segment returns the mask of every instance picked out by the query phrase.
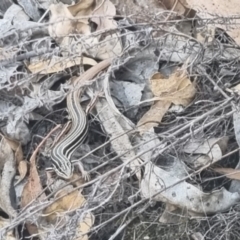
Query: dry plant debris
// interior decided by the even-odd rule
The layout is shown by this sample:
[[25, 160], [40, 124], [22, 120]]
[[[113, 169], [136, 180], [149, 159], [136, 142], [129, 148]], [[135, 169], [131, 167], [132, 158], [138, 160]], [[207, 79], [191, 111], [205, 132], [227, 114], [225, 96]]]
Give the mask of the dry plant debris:
[[0, 203], [1, 209], [3, 209], [9, 216], [14, 217], [18, 214], [17, 213], [16, 209], [12, 206], [11, 199], [11, 191], [13, 191], [11, 183], [15, 175], [16, 169], [15, 165], [16, 163], [14, 158], [14, 154], [10, 145], [8, 141], [3, 137], [2, 136], [1, 143], [1, 157], [0, 155], [1, 161], [1, 184], [0, 182], [1, 196]]
[[[239, 156], [240, 138], [239, 76], [240, 72], [239, 60], [240, 56], [238, 21], [239, 2], [210, 1], [178, 0], [174, 1], [156, 0], [145, 1], [83, 0], [77, 1], [63, 0], [58, 2], [45, 0], [33, 0], [30, 4], [24, 0], [5, 0], [0, 3], [0, 112], [0, 172], [0, 239], [71, 239], [78, 240], [119, 239], [178, 239], [238, 239], [239, 234], [240, 166]], [[51, 158], [53, 150], [64, 139], [68, 139], [63, 147], [58, 148], [57, 159]], [[61, 172], [66, 173], [70, 170], [74, 173], [62, 178]], [[89, 178], [83, 177], [86, 170]], [[55, 166], [50, 172], [47, 168]], [[75, 125], [76, 132], [71, 131]]]
[[156, 126], [160, 123], [162, 118], [172, 103], [176, 105], [180, 105], [187, 106], [190, 102], [194, 96], [196, 91], [194, 86], [189, 79], [188, 79], [184, 70], [179, 70], [172, 74], [169, 79], [165, 79], [164, 76], [159, 73], [153, 75], [150, 81], [150, 86], [153, 93], [156, 99], [160, 99], [156, 103], [152, 105], [150, 110], [139, 120], [138, 124], [140, 132], [147, 131], [152, 127]]
[[[189, 7], [194, 9], [196, 10], [198, 15], [202, 18], [214, 19], [214, 15], [223, 16], [221, 17], [225, 18], [228, 23], [226, 25], [221, 23], [216, 24], [215, 23], [214, 28], [219, 28], [224, 29], [229, 36], [238, 44], [240, 43], [240, 32], [238, 27], [239, 23], [240, 23], [238, 18], [236, 17], [239, 13], [240, 4], [239, 1], [235, 0], [231, 0], [227, 2], [223, 0], [214, 0], [210, 2], [206, 2], [202, 0], [201, 1], [197, 0], [187, 0]], [[231, 18], [227, 18], [230, 17], [231, 15]]]
[[67, 191], [63, 189], [55, 196], [56, 198], [65, 195], [67, 196], [65, 196], [56, 201], [48, 207], [43, 211], [43, 214], [46, 215], [46, 220], [50, 223], [54, 224], [59, 216], [60, 214], [64, 214], [64, 212], [71, 211], [73, 211], [83, 206], [86, 201], [85, 199], [79, 191], [70, 192], [69, 195]]

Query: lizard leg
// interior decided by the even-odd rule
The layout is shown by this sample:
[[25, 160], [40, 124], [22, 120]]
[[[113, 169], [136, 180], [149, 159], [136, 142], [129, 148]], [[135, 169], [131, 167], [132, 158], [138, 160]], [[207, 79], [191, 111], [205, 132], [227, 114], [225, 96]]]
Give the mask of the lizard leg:
[[89, 181], [90, 180], [90, 176], [88, 172], [84, 170], [84, 169], [83, 165], [81, 161], [77, 161], [75, 160], [74, 159], [73, 164], [77, 166], [81, 173], [83, 178], [85, 181]]

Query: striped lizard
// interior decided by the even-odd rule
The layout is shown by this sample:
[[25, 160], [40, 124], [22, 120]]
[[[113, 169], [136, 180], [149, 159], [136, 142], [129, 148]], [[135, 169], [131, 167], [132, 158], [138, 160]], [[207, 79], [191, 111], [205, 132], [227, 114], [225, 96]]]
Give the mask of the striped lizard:
[[[66, 136], [52, 149], [51, 153], [52, 165], [57, 175], [65, 179], [71, 178], [73, 171], [73, 163], [75, 163], [70, 160], [72, 155], [79, 145], [83, 143], [87, 136], [88, 132], [88, 126], [87, 117], [85, 113], [80, 104], [80, 97], [82, 89], [77, 87], [82, 81], [90, 80], [95, 77], [98, 73], [106, 68], [111, 64], [111, 60], [104, 60], [99, 63], [95, 65], [88, 70], [79, 77], [74, 80], [73, 85], [75, 89], [71, 91], [67, 96], [67, 107], [70, 117], [72, 121], [72, 125], [70, 130]], [[82, 173], [83, 177], [87, 177], [87, 174], [84, 170], [81, 162], [77, 161], [79, 168]]]

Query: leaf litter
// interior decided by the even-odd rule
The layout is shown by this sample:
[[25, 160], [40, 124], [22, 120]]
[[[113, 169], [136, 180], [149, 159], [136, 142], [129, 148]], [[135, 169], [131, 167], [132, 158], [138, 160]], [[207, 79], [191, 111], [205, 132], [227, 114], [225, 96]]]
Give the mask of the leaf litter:
[[[7, 239], [22, 239], [35, 236], [39, 239], [115, 239], [119, 237], [130, 240], [135, 233], [137, 238], [152, 239], [170, 239], [187, 239], [196, 236], [202, 236], [206, 239], [232, 239], [240, 233], [237, 226], [239, 211], [239, 168], [239, 64], [238, 31], [233, 22], [227, 23], [227, 18], [238, 11], [238, 4], [230, 0], [228, 11], [223, 11], [225, 4], [221, 1], [210, 3], [192, 1], [149, 1], [147, 6], [141, 0], [138, 4], [124, 1], [118, 2], [108, 0], [54, 1], [34, 1], [29, 5], [23, 0], [14, 3], [0, 4], [1, 15], [0, 28], [0, 65], [1, 153], [0, 206], [2, 213], [0, 234]], [[79, 100], [84, 111], [88, 113], [87, 119], [88, 125], [87, 140], [77, 149], [73, 159], [82, 163], [82, 168], [88, 172], [90, 179], [86, 180], [76, 167], [71, 179], [62, 179], [53, 171], [46, 170], [52, 166], [50, 153], [55, 144], [65, 137], [69, 129], [68, 116], [69, 110], [66, 111], [66, 96], [70, 93], [76, 91], [79, 86], [83, 89]], [[106, 70], [97, 72], [91, 79], [81, 79], [82, 74], [91, 72], [101, 60], [108, 60], [110, 64]], [[152, 231], [146, 231], [152, 222], [156, 223], [156, 235], [151, 238]], [[72, 88], [71, 78], [82, 81]], [[170, 223], [176, 223], [179, 227], [171, 228]]]

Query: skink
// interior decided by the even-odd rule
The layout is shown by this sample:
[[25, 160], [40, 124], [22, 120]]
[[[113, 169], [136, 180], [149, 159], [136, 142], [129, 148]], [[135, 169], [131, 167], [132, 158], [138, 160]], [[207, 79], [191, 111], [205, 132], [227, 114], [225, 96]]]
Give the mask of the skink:
[[[51, 152], [52, 166], [57, 175], [65, 179], [71, 178], [73, 171], [73, 162], [71, 162], [71, 157], [74, 152], [79, 145], [83, 143], [88, 133], [88, 126], [87, 117], [80, 104], [80, 100], [81, 88], [78, 87], [79, 83], [88, 80], [90, 80], [95, 77], [98, 73], [106, 68], [111, 64], [110, 60], [105, 60], [92, 67], [83, 74], [73, 82], [74, 89], [67, 95], [67, 106], [71, 120], [72, 120], [72, 124], [71, 128], [69, 132], [62, 141], [61, 141], [53, 148]], [[79, 164], [81, 170], [83, 175], [83, 169]]]

